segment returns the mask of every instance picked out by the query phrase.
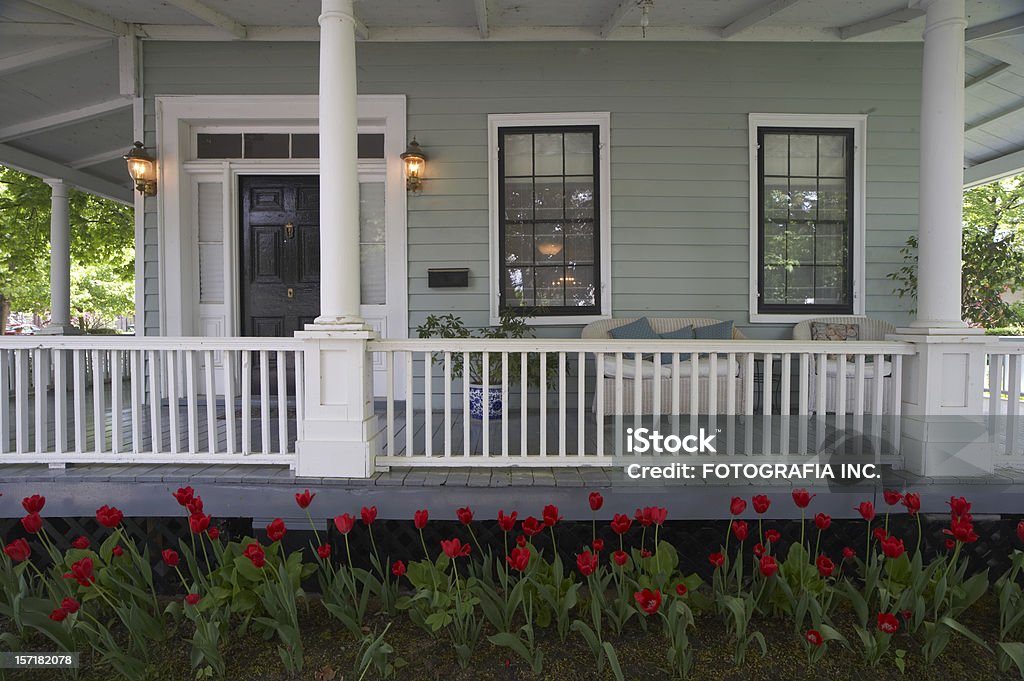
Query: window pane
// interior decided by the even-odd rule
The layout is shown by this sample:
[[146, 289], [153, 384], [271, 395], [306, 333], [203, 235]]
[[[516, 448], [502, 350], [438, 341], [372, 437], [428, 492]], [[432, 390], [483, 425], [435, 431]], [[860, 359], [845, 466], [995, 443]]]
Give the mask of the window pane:
[[507, 179], [505, 183], [505, 220], [533, 220], [533, 182], [531, 177], [526, 179]]
[[319, 158], [319, 134], [292, 134], [292, 158]]
[[357, 136], [357, 156], [361, 159], [380, 159], [384, 158], [384, 134], [380, 133], [364, 133]]
[[817, 135], [795, 135], [790, 135], [790, 147], [789, 151], [790, 163], [789, 175], [794, 176], [812, 177], [817, 175]]
[[816, 179], [790, 178], [790, 220], [807, 220], [817, 218], [817, 183]]
[[559, 263], [564, 262], [564, 242], [562, 225], [554, 223], [538, 223], [536, 227], [536, 237], [535, 241], [536, 249], [535, 260], [538, 264]]
[[788, 165], [789, 154], [788, 149], [788, 135], [774, 134], [765, 134], [763, 139], [764, 175], [774, 175], [783, 176], [788, 175], [789, 170]]
[[386, 304], [386, 274], [385, 187], [384, 182], [362, 182], [360, 186], [360, 248], [361, 272], [360, 283], [361, 303], [365, 305]]
[[515, 176], [529, 176], [533, 174], [533, 135], [505, 135], [503, 152], [504, 162], [504, 169], [506, 177]]
[[565, 302], [564, 286], [565, 282], [565, 268], [560, 266], [552, 266], [550, 267], [537, 267], [535, 272], [536, 302], [537, 306], [563, 306]]
[[566, 267], [565, 284], [565, 305], [575, 307], [589, 307], [596, 305], [596, 288], [594, 278], [594, 266], [590, 265], [581, 266], [577, 265]]
[[510, 267], [505, 269], [504, 294], [504, 305], [510, 307], [534, 307], [533, 274], [533, 267]]
[[595, 258], [593, 223], [567, 223], [565, 230], [565, 259], [567, 263], [593, 263]]
[[536, 134], [534, 138], [534, 175], [563, 175], [563, 163], [562, 134]]
[[386, 283], [385, 246], [381, 244], [363, 244], [360, 248], [361, 274], [360, 285], [361, 305], [381, 305], [386, 304]]
[[594, 218], [594, 180], [592, 176], [575, 176], [565, 178], [565, 192], [566, 218]]
[[847, 216], [847, 184], [845, 179], [820, 179], [819, 184], [819, 198], [818, 205], [819, 209], [818, 218], [824, 220], [834, 220], [846, 222]]
[[789, 216], [789, 208], [790, 200], [788, 182], [787, 178], [764, 178], [764, 210], [766, 219], [773, 220], [786, 220]]
[[248, 159], [259, 158], [289, 158], [289, 134], [244, 133], [244, 157]]
[[563, 218], [564, 214], [564, 205], [563, 182], [562, 178], [542, 178], [538, 177], [535, 181], [535, 219]]
[[819, 223], [816, 227], [816, 236], [815, 263], [821, 265], [844, 266], [847, 258], [846, 237], [845, 228], [842, 224], [830, 223]]
[[533, 263], [534, 240], [532, 227], [528, 225], [513, 224], [506, 224], [505, 231], [505, 263], [510, 265], [515, 264]]
[[847, 168], [846, 138], [838, 135], [820, 135], [819, 140], [819, 172], [822, 177], [845, 177]]
[[241, 158], [242, 153], [242, 134], [218, 134], [198, 133], [197, 138], [197, 158], [202, 159], [237, 158]]
[[586, 133], [566, 133], [564, 137], [565, 155], [565, 171], [566, 175], [581, 174], [592, 174], [594, 169], [593, 154], [593, 135]]

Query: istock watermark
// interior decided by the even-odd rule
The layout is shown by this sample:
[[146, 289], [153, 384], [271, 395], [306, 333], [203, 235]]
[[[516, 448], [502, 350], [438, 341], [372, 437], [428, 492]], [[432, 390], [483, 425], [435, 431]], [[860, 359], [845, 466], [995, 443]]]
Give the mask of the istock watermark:
[[695, 434], [680, 436], [673, 434], [663, 435], [658, 431], [645, 428], [627, 428], [626, 432], [627, 440], [627, 451], [632, 454], [677, 454], [681, 452], [692, 453], [717, 453], [714, 443], [717, 434], [708, 434], [703, 427]]

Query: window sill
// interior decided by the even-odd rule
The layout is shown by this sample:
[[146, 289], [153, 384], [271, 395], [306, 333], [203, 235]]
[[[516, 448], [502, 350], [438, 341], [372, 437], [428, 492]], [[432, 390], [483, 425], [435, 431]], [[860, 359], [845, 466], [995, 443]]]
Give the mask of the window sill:
[[795, 324], [804, 321], [822, 317], [841, 316], [863, 316], [863, 311], [856, 311], [847, 313], [823, 312], [815, 312], [803, 314], [789, 313], [749, 313], [749, 321], [752, 324]]
[[[527, 318], [524, 322], [529, 326], [583, 326], [593, 322], [606, 319], [610, 319], [612, 315], [563, 315], [559, 316], [538, 316]], [[492, 326], [496, 326], [500, 324], [500, 318], [491, 317], [489, 322]]]

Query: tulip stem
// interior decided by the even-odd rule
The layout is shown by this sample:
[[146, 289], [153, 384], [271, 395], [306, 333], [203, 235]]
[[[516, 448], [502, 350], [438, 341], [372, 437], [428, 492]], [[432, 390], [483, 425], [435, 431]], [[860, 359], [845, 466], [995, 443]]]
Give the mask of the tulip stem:
[[922, 528], [920, 516], [920, 512], [914, 514], [916, 518], [918, 531], [917, 542], [915, 554], [920, 554], [920, 549], [922, 537]]
[[821, 531], [819, 527], [817, 535], [814, 554], [813, 554], [812, 558], [817, 558], [820, 547]]
[[549, 526], [549, 527], [552, 538], [553, 555], [552, 560], [554, 560], [558, 555], [556, 540], [554, 529], [554, 525]]
[[867, 566], [869, 560], [871, 549], [870, 551], [871, 539], [871, 521], [869, 518], [867, 521], [867, 538], [866, 545], [865, 562], [865, 566]]
[[805, 508], [801, 507], [801, 538], [800, 542], [802, 549], [806, 550], [806, 546], [804, 545], [805, 533], [805, 515], [806, 513]]
[[482, 551], [482, 547], [475, 535], [471, 525], [465, 525], [469, 531], [471, 538], [473, 542], [476, 546], [482, 558], [484, 556], [484, 552]]
[[317, 545], [320, 546], [321, 544], [321, 540], [316, 526], [313, 522], [307, 506], [304, 510], [316, 537]]
[[421, 541], [421, 545], [423, 549], [425, 557], [429, 562], [430, 559], [429, 553], [426, 547], [423, 533], [421, 528], [419, 531]]

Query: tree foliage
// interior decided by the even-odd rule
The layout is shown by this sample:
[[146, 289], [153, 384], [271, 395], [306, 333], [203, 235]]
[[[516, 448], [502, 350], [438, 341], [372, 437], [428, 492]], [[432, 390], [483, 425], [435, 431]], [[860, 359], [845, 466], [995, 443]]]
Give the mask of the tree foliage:
[[[97, 321], [131, 313], [134, 306], [134, 213], [131, 207], [72, 189], [68, 192], [71, 235], [72, 312], [81, 327], [97, 326]], [[40, 179], [0, 166], [0, 295], [3, 299], [3, 312], [0, 316], [0, 324], [6, 324], [7, 310], [45, 314], [50, 307], [49, 288], [50, 187]]]
[[[1023, 322], [1016, 310], [1006, 299], [1006, 294], [1024, 289], [1024, 174], [970, 189], [964, 193], [962, 263], [962, 318], [973, 325], [987, 327], [1009, 326]], [[900, 252], [904, 258], [904, 266], [887, 276], [896, 283], [895, 294], [901, 298], [907, 297], [916, 302], [918, 288], [917, 273], [918, 257], [916, 236], [911, 236]]]

